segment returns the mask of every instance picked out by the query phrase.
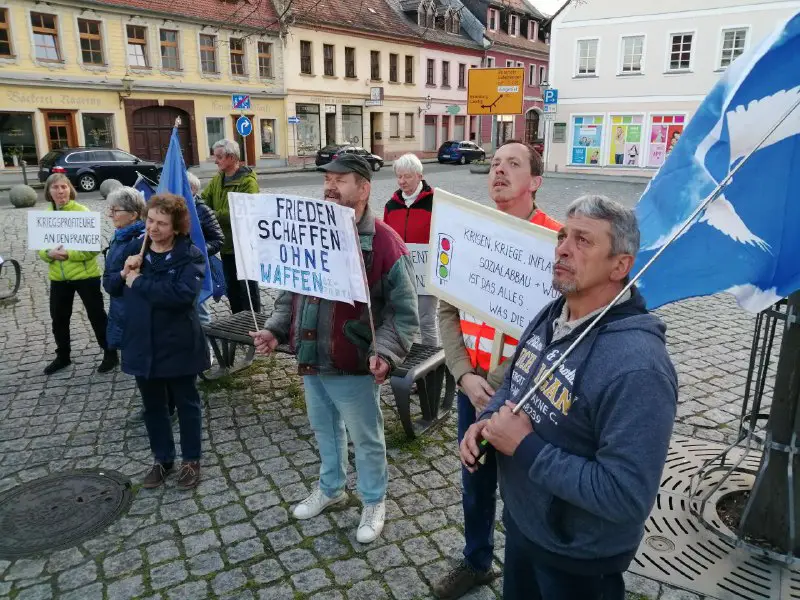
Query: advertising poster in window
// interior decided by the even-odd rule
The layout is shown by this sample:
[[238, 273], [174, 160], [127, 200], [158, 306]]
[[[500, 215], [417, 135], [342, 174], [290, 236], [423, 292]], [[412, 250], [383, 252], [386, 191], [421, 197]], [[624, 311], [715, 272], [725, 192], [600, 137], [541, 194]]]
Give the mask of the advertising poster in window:
[[639, 115], [620, 115], [611, 117], [611, 140], [609, 148], [608, 164], [614, 166], [628, 166], [639, 167], [643, 145], [643, 117]]
[[577, 165], [599, 165], [602, 145], [603, 123], [603, 116], [575, 116], [573, 119], [573, 132], [571, 162], [570, 164]]
[[649, 167], [660, 168], [683, 132], [686, 117], [683, 115], [652, 115], [650, 125], [650, 142], [647, 165]]

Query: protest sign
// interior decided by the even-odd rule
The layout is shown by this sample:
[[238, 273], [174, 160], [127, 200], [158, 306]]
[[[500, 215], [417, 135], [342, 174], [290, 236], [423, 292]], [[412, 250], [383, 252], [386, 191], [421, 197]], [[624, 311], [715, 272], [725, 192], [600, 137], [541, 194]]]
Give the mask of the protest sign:
[[86, 251], [101, 251], [101, 215], [97, 212], [73, 211], [28, 211], [28, 250], [47, 250], [62, 246], [65, 250]]
[[418, 295], [432, 295], [426, 286], [426, 281], [428, 277], [429, 265], [430, 248], [428, 244], [406, 244], [409, 251], [414, 268], [416, 285]]
[[506, 334], [519, 337], [532, 318], [548, 303], [560, 295], [552, 287], [552, 267], [557, 236], [555, 232], [436, 188], [431, 230], [429, 277], [427, 283], [429, 292], [451, 304], [468, 312]]
[[283, 194], [253, 194], [229, 193], [229, 200], [238, 278], [256, 280], [262, 286], [349, 303], [368, 301], [353, 210], [331, 202]]

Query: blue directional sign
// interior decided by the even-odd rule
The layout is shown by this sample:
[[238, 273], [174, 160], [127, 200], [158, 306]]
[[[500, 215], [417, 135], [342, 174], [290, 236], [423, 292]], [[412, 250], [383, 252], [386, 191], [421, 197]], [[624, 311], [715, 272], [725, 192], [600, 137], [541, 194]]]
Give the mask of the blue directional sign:
[[236, 129], [239, 134], [245, 137], [251, 134], [253, 129], [251, 121], [247, 117], [243, 115], [237, 120], [236, 125]]
[[232, 105], [234, 110], [247, 110], [251, 109], [251, 102], [250, 95], [242, 94], [232, 94]]
[[545, 105], [554, 104], [558, 104], [558, 89], [545, 89], [543, 100]]
[[292, 116], [288, 117], [288, 124], [292, 124], [295, 125], [300, 123], [300, 119], [296, 116]]

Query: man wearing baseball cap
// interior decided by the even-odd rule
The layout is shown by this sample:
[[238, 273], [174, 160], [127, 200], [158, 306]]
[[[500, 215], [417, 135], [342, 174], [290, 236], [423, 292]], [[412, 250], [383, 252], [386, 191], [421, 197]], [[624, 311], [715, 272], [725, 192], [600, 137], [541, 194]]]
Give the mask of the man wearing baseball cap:
[[388, 226], [375, 218], [369, 207], [372, 172], [368, 163], [359, 156], [346, 154], [324, 166], [324, 200], [353, 208], [370, 291], [375, 333], [373, 341], [366, 305], [358, 302], [354, 305], [285, 292], [277, 298], [272, 316], [265, 322], [264, 329], [252, 334], [258, 353], [269, 354], [281, 343], [288, 342], [296, 354], [299, 374], [303, 376], [308, 417], [319, 447], [321, 464], [319, 486], [292, 511], [297, 519], [307, 519], [317, 516], [328, 506], [346, 501], [347, 435], [354, 443], [358, 490], [364, 505], [356, 539], [363, 544], [374, 541], [382, 531], [385, 515], [385, 497], [388, 479], [386, 453], [379, 389], [392, 368], [404, 360], [419, 329], [417, 302], [412, 263], [407, 249], [399, 236]]

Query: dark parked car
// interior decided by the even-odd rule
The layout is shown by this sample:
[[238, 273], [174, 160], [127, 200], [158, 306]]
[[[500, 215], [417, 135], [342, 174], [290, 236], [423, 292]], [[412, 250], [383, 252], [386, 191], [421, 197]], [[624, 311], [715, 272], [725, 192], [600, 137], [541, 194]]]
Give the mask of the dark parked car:
[[481, 160], [485, 159], [485, 151], [474, 143], [469, 141], [445, 141], [439, 149], [437, 157], [439, 163], [452, 162], [456, 162], [462, 165], [477, 160]]
[[382, 157], [371, 153], [362, 147], [350, 145], [329, 145], [317, 151], [315, 165], [320, 166], [326, 164], [346, 153], [356, 154], [367, 160], [370, 164], [373, 171], [377, 172], [383, 167], [384, 161]]
[[121, 150], [101, 148], [67, 148], [53, 150], [42, 158], [39, 165], [39, 181], [44, 182], [51, 173], [65, 173], [79, 192], [92, 192], [106, 179], [118, 179], [123, 185], [132, 186], [137, 178], [137, 172], [154, 181], [158, 181], [163, 164], [143, 160]]

